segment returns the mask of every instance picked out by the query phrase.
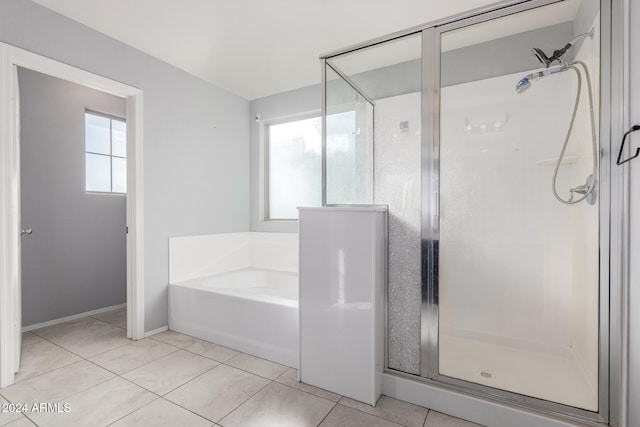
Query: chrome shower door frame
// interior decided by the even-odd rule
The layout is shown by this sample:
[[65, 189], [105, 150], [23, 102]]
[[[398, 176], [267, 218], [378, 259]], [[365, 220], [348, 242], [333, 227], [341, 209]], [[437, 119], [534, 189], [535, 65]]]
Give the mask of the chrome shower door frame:
[[610, 313], [623, 313], [624, 276], [622, 272], [623, 240], [615, 231], [623, 229], [627, 216], [624, 210], [625, 193], [616, 189], [624, 187], [625, 178], [618, 169], [612, 174], [611, 160], [617, 128], [622, 121], [623, 112], [615, 107], [621, 95], [615, 92], [621, 83], [623, 51], [618, 46], [617, 32], [622, 32], [622, 8], [617, 2], [600, 0], [601, 35], [600, 80], [600, 106], [599, 213], [599, 366], [598, 413], [453, 378], [439, 374], [439, 285], [438, 280], [440, 141], [440, 42], [442, 33], [559, 2], [555, 0], [534, 0], [510, 5], [423, 29], [422, 89], [422, 270], [421, 345], [421, 376], [428, 382], [441, 387], [533, 411], [588, 425], [618, 424], [621, 410], [622, 350], [624, 339], [618, 339], [622, 332], [623, 316], [610, 317]]
[[[327, 69], [334, 73], [348, 85], [351, 89], [365, 100], [372, 108], [372, 122], [374, 122], [375, 110], [375, 102], [350, 78], [338, 68], [335, 64], [331, 64], [328, 58], [323, 57], [321, 60], [321, 146], [321, 175], [322, 179], [321, 198], [322, 207], [351, 206], [359, 206], [356, 204], [344, 204], [328, 203], [327, 166], [327, 155], [328, 151], [327, 142], [327, 120], [328, 108], [327, 97], [328, 93], [327, 80]], [[375, 188], [372, 183], [372, 194], [375, 194]], [[375, 159], [375, 147], [373, 155]], [[371, 203], [367, 205], [375, 205]]]

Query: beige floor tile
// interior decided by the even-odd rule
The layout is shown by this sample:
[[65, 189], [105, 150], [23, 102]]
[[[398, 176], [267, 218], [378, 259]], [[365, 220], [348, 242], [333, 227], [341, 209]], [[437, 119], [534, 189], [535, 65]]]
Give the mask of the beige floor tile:
[[226, 427], [316, 427], [333, 407], [335, 403], [275, 382], [270, 384], [226, 417], [220, 423]]
[[90, 317], [87, 317], [32, 331], [34, 333], [82, 357], [90, 357], [123, 345], [130, 342], [126, 337], [126, 331], [98, 320]]
[[337, 404], [320, 425], [320, 427], [402, 427], [401, 425], [354, 409]]
[[[0, 426], [4, 426], [9, 423], [18, 419], [23, 418], [22, 414], [18, 412], [13, 410], [14, 408], [8, 406], [6, 407], [7, 411], [0, 411]], [[9, 401], [0, 396], [0, 404], [4, 409], [4, 405], [9, 403]], [[3, 394], [6, 389], [5, 389], [2, 390]]]
[[429, 411], [424, 427], [482, 427], [481, 425], [447, 415], [439, 412], [433, 411]]
[[225, 362], [228, 365], [233, 366], [251, 373], [273, 380], [283, 374], [288, 368], [288, 367], [263, 359], [243, 353], [241, 353]]
[[177, 350], [176, 348], [167, 344], [157, 341], [149, 339], [142, 339], [144, 340], [134, 341], [114, 349], [89, 358], [93, 362], [119, 375], [123, 374], [157, 359]]
[[81, 360], [78, 356], [32, 333], [24, 333], [21, 355], [20, 370], [15, 378], [16, 383], [20, 382], [41, 374], [61, 367], [66, 366]]
[[114, 423], [109, 427], [174, 427], [178, 426], [191, 427], [212, 427], [211, 422], [181, 407], [163, 399], [158, 399]]
[[125, 378], [156, 394], [163, 395], [195, 378], [219, 364], [219, 363], [210, 359], [182, 350], [178, 350], [129, 372], [122, 376]]
[[22, 345], [28, 344], [35, 341], [36, 342], [42, 339], [42, 338], [31, 332], [23, 332], [22, 335]]
[[21, 417], [21, 418], [14, 421], [8, 424], [6, 427], [35, 427], [36, 425], [28, 419], [25, 417]]
[[115, 378], [62, 401], [70, 407], [69, 412], [60, 412], [31, 414], [30, 418], [38, 425], [50, 427], [60, 426], [65, 427], [71, 426], [78, 427], [100, 427], [108, 425], [155, 400], [157, 396], [121, 378]]
[[91, 363], [83, 360], [13, 385], [3, 389], [2, 393], [9, 401], [27, 403], [56, 402], [116, 377], [114, 374]]
[[126, 307], [122, 307], [117, 309], [97, 314], [92, 316], [94, 318], [117, 327], [125, 329], [127, 328], [127, 311]]
[[274, 380], [277, 382], [301, 390], [332, 401], [337, 402], [340, 400], [341, 396], [335, 393], [313, 386], [304, 383], [298, 382], [297, 375], [298, 377], [298, 370], [290, 367], [287, 371]]
[[197, 339], [197, 338], [182, 334], [171, 330], [168, 330], [161, 333], [156, 334], [150, 337], [151, 338], [174, 346], [179, 348], [183, 348], [188, 346], [200, 340]]
[[85, 317], [30, 331], [33, 333], [53, 342], [61, 339], [66, 340], [72, 339], [79, 335], [95, 335], [113, 328], [112, 326], [91, 317]]
[[195, 353], [222, 363], [239, 354], [239, 352], [235, 350], [202, 340], [199, 340], [186, 347], [185, 350]]
[[381, 396], [376, 405], [376, 407], [344, 397], [340, 400], [340, 404], [389, 420], [408, 427], [423, 427], [429, 409], [385, 396]]
[[217, 422], [244, 402], [270, 382], [263, 378], [226, 365], [219, 365], [190, 382], [166, 395], [165, 398], [212, 421]]

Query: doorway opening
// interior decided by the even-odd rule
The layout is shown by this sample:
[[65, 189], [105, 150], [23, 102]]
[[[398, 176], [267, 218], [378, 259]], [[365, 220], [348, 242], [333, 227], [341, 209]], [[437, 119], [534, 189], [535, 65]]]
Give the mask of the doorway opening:
[[18, 67], [37, 72], [109, 94], [124, 99], [126, 104], [127, 144], [126, 184], [127, 188], [126, 201], [126, 265], [127, 337], [136, 340], [144, 337], [144, 289], [143, 249], [142, 136], [142, 91], [138, 89], [6, 44], [0, 44], [0, 119], [3, 124], [0, 139], [2, 154], [0, 181], [2, 189], [0, 216], [0, 262], [2, 273], [0, 280], [0, 387], [5, 387], [12, 384], [19, 369], [22, 326], [21, 297], [21, 231], [25, 228], [21, 222], [20, 141], [20, 100], [18, 74]]

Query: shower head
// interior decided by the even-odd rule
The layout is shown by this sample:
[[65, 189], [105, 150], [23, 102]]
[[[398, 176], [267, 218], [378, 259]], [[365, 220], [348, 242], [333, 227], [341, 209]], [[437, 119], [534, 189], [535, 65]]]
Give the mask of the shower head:
[[573, 44], [568, 42], [564, 47], [560, 49], [554, 50], [553, 54], [549, 57], [539, 48], [533, 48], [532, 52], [537, 59], [542, 64], [547, 68], [556, 60], [561, 60], [562, 57]]
[[553, 54], [549, 57], [539, 48], [532, 48], [532, 52], [538, 61], [547, 68], [556, 60], [562, 62], [562, 58], [571, 47], [579, 40], [588, 37], [593, 39], [594, 34], [594, 30], [592, 27], [589, 32], [579, 35], [560, 49], [554, 50]]
[[543, 64], [547, 69], [553, 61], [551, 58], [547, 57], [545, 53], [539, 48], [532, 48], [532, 52], [538, 61]]

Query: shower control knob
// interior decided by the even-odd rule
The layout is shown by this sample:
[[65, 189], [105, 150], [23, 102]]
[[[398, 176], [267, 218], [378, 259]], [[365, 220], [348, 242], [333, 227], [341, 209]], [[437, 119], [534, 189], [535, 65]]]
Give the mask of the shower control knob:
[[31, 235], [33, 231], [33, 229], [29, 228], [25, 228], [27, 229], [22, 229], [20, 235]]

